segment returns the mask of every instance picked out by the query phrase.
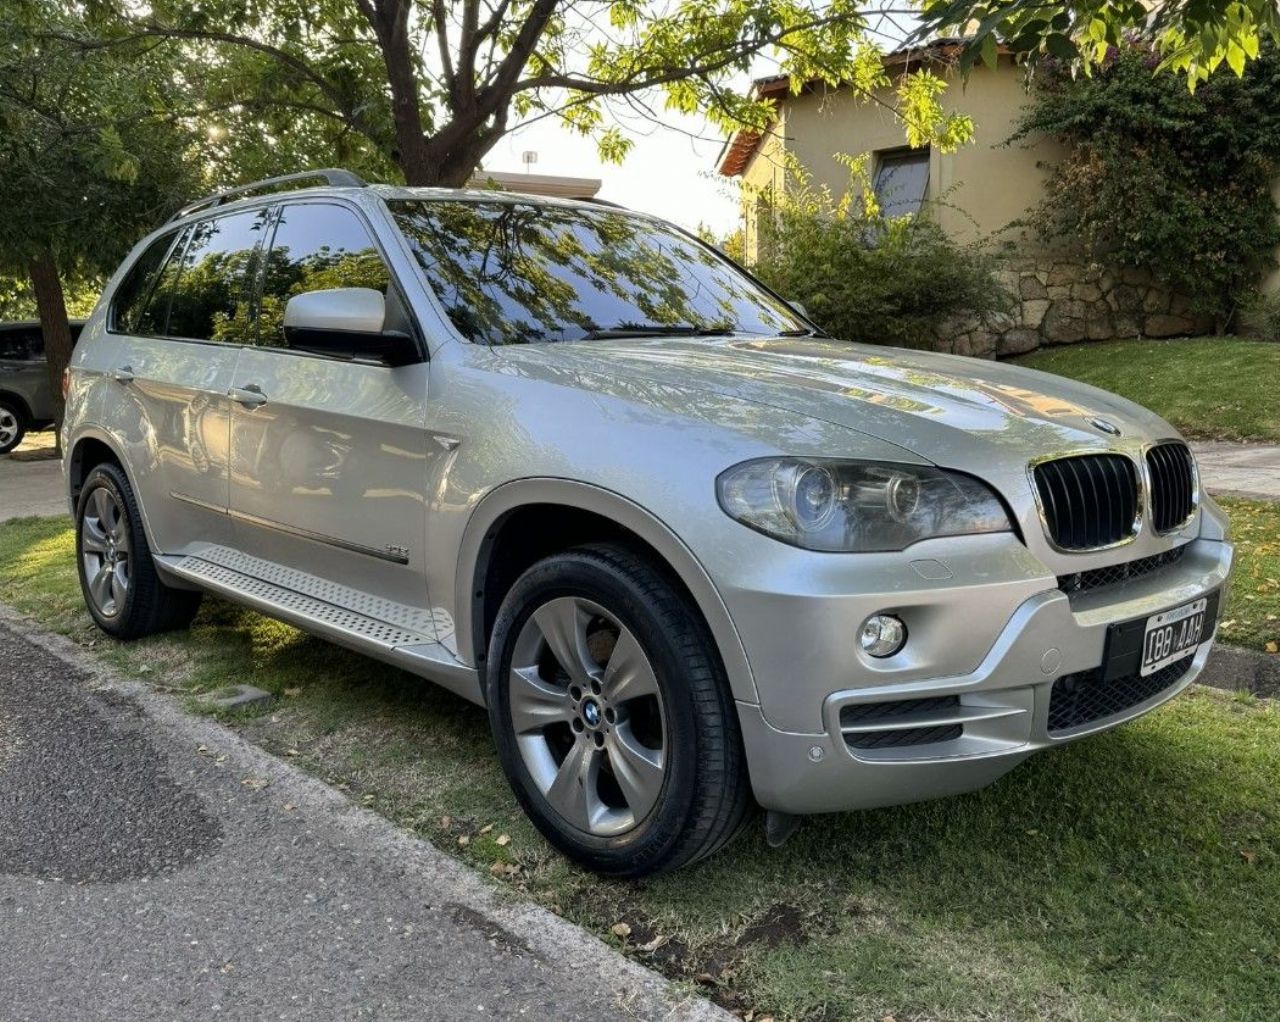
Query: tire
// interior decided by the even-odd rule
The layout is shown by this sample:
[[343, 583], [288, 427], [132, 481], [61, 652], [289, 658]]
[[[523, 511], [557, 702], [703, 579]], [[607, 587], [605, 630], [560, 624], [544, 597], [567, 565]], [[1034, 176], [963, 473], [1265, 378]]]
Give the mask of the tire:
[[76, 558], [82, 593], [90, 613], [99, 628], [117, 639], [130, 640], [189, 625], [203, 600], [200, 592], [172, 588], [160, 580], [148, 545], [136, 497], [124, 472], [115, 464], [107, 462], [95, 466], [85, 479], [76, 507]]
[[29, 426], [24, 410], [17, 404], [7, 399], [0, 398], [0, 454], [8, 453], [17, 447], [22, 441]]
[[622, 546], [593, 545], [573, 549], [536, 563], [512, 586], [497, 615], [489, 650], [486, 692], [491, 726], [502, 767], [525, 812], [552, 845], [584, 868], [613, 877], [637, 877], [673, 870], [715, 852], [740, 830], [752, 805], [736, 712], [719, 657], [698, 613], [652, 564]]

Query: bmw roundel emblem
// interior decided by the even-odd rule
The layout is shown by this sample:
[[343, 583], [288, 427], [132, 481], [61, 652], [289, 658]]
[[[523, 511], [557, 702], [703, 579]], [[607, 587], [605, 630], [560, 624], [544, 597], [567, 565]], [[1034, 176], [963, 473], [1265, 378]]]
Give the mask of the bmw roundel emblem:
[[1111, 436], [1120, 436], [1121, 432], [1120, 428], [1113, 423], [1105, 419], [1099, 418], [1094, 418], [1090, 420], [1090, 424], [1101, 432]]

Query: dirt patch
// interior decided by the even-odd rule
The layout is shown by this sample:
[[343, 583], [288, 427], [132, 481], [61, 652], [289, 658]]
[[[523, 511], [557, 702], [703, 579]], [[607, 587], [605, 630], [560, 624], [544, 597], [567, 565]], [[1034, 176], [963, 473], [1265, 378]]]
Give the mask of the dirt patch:
[[521, 939], [471, 907], [457, 903], [449, 903], [444, 906], [449, 912], [451, 919], [456, 923], [476, 930], [491, 943], [505, 951], [520, 957], [529, 957], [540, 961], [544, 960]]

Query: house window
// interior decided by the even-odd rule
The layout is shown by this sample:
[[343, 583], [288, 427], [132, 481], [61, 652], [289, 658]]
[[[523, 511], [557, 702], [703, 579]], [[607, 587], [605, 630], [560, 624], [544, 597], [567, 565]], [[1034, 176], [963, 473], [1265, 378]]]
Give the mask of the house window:
[[908, 150], [901, 150], [878, 154], [873, 189], [883, 215], [888, 219], [920, 212], [928, 187], [930, 150], [927, 148]]

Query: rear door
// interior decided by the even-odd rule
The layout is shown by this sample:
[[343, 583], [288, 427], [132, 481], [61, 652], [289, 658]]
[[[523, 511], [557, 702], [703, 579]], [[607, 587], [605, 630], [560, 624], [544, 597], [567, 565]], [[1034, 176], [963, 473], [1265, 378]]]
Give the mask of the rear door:
[[115, 432], [121, 439], [158, 553], [183, 554], [232, 541], [228, 513], [229, 390], [241, 344], [254, 328], [252, 309], [253, 286], [269, 211], [264, 207], [202, 219], [147, 249], [117, 292], [111, 312], [111, 330], [123, 334], [113, 369], [116, 401], [107, 402]]
[[344, 287], [375, 288], [387, 297], [387, 325], [413, 333], [415, 328], [372, 232], [356, 208], [320, 199], [282, 204], [263, 270], [256, 346], [244, 348], [235, 372], [231, 420], [230, 504], [238, 548], [262, 562], [255, 570], [288, 580], [291, 587], [382, 620], [395, 620], [418, 633], [432, 635], [424, 576], [428, 460], [445, 453], [425, 433], [428, 372], [426, 363], [391, 368], [368, 359], [346, 360], [289, 349], [282, 326], [288, 298], [305, 292]]

